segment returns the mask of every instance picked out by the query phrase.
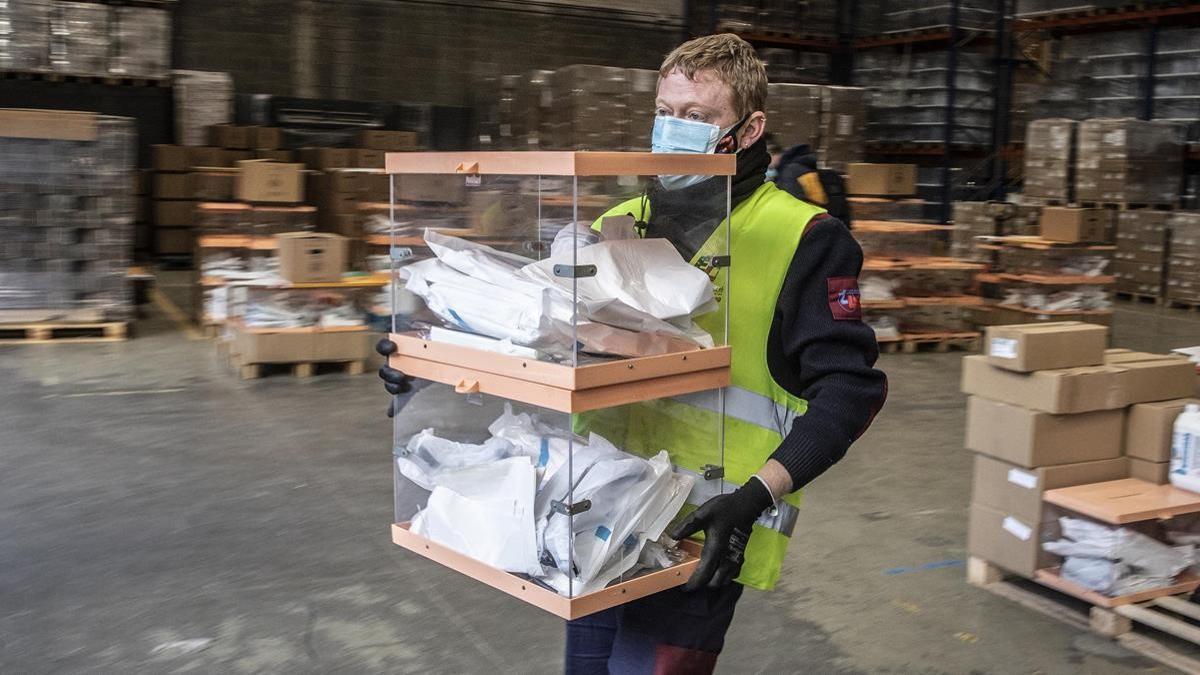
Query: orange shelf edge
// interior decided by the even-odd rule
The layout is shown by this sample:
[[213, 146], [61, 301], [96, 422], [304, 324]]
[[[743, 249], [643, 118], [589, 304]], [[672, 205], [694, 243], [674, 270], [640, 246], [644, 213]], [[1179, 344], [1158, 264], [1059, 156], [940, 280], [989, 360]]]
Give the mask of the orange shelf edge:
[[392, 539], [396, 545], [566, 620], [572, 620], [639, 599], [686, 583], [699, 562], [700, 545], [688, 539], [679, 543], [688, 556], [684, 561], [674, 566], [611, 585], [604, 589], [572, 598], [565, 597], [532, 581], [490, 566], [431, 540], [411, 532], [408, 523], [392, 523]]

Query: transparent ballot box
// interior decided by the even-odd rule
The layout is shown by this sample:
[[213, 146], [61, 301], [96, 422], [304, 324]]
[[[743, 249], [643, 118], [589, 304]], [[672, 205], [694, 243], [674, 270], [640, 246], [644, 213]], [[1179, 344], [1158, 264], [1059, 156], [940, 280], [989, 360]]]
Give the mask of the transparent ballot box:
[[388, 153], [391, 196], [387, 237], [390, 268], [391, 366], [415, 378], [439, 383], [419, 392], [437, 401], [434, 415], [396, 414], [394, 543], [565, 618], [576, 618], [685, 583], [697, 563], [698, 545], [665, 537], [677, 516], [731, 487], [722, 479], [725, 389], [730, 383], [728, 296], [730, 191], [735, 162], [733, 156], [565, 152], [483, 152], [475, 153]]

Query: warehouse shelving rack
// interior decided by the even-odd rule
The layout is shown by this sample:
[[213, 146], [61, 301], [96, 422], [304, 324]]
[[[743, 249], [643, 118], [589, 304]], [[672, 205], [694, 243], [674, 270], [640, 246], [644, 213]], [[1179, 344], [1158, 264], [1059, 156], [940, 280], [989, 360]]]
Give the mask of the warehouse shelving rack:
[[[1023, 157], [1023, 139], [1011, 139], [1014, 72], [1017, 68], [1034, 66], [1036, 61], [1028, 56], [1039, 42], [1067, 35], [1144, 29], [1146, 66], [1139, 89], [1139, 118], [1152, 119], [1155, 109], [1156, 60], [1159, 31], [1167, 27], [1200, 26], [1200, 2], [1177, 2], [1156, 7], [1134, 2], [1124, 7], [1084, 9], [1017, 18], [1012, 0], [996, 0], [996, 22], [990, 31], [966, 28], [959, 21], [960, 0], [948, 0], [950, 16], [946, 27], [888, 34], [864, 34], [859, 31], [861, 11], [860, 1], [839, 3], [838, 34], [827, 39], [812, 36], [742, 35], [754, 45], [828, 51], [831, 55], [831, 82], [851, 86], [854, 51], [888, 46], [915, 51], [948, 50], [945, 140], [941, 143], [904, 144], [876, 143], [867, 145], [867, 156], [889, 160], [906, 159], [925, 166], [940, 166], [942, 173], [941, 222], [949, 222], [951, 207], [956, 191], [973, 184], [972, 198], [1003, 200], [1015, 182], [1009, 177], [1009, 166]], [[967, 46], [991, 46], [995, 67], [991, 137], [989, 143], [976, 145], [953, 144], [955, 127], [956, 83], [958, 57]], [[708, 0], [710, 26], [689, 26], [691, 35], [714, 31], [717, 0]], [[1200, 169], [1200, 147], [1188, 149], [1189, 171]], [[969, 162], [961, 177], [952, 181], [953, 167], [957, 161]], [[703, 0], [689, 0], [689, 9]]]

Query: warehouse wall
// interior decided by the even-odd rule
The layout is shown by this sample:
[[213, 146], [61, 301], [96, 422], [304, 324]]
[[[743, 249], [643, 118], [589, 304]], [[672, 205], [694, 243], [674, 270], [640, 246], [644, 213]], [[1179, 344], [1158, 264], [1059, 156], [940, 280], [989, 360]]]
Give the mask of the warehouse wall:
[[616, 6], [638, 7], [642, 10], [596, 10], [597, 0], [552, 0], [544, 2], [445, 0], [182, 0], [177, 7], [175, 59], [176, 68], [231, 71], [238, 92], [383, 101], [419, 101], [455, 105], [470, 105], [474, 84], [486, 76], [520, 73], [535, 68], [553, 68], [573, 63], [601, 64], [625, 67], [655, 67], [683, 35], [680, 0], [616, 0]]

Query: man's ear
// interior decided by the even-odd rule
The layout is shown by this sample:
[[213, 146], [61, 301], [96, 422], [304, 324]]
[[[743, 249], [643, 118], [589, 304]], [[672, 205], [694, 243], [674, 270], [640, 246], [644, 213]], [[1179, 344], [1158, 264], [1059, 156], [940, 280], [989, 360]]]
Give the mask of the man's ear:
[[741, 129], [738, 148], [746, 148], [752, 145], [756, 142], [764, 135], [766, 128], [766, 114], [760, 111], [756, 111], [750, 115], [746, 122]]

